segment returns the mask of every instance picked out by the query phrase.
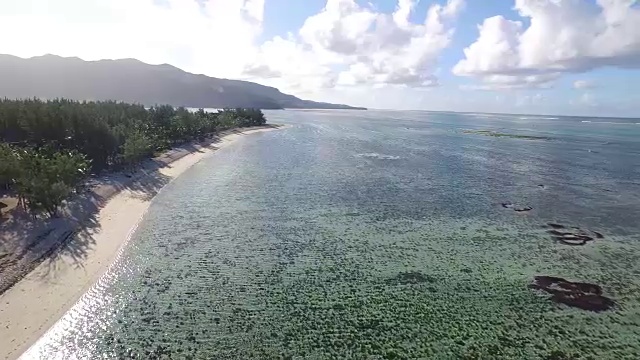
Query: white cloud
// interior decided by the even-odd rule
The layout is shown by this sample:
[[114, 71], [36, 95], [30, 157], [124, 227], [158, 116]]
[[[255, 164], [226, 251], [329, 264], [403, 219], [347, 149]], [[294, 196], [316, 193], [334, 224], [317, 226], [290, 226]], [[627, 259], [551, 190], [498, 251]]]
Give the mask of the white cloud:
[[371, 6], [361, 6], [354, 0], [328, 0], [322, 11], [306, 19], [303, 26], [294, 34], [274, 37], [260, 45], [255, 43], [263, 27], [264, 0], [56, 0], [0, 0], [0, 33], [5, 34], [0, 42], [0, 52], [26, 57], [50, 53], [63, 56], [77, 56], [85, 60], [133, 58], [152, 64], [169, 63], [188, 71], [212, 76], [249, 79], [275, 84], [291, 91], [308, 90], [337, 86], [376, 86], [393, 85], [426, 87], [439, 85], [433, 72], [440, 54], [449, 44], [453, 33], [452, 22], [464, 6], [464, 0], [449, 0], [445, 5], [433, 4], [422, 22], [412, 23], [409, 19], [418, 0], [398, 0], [396, 10], [390, 14], [377, 11]]
[[513, 77], [513, 82], [525, 85], [526, 81], [517, 81], [525, 76], [535, 76], [573, 72], [584, 72], [598, 67], [611, 66], [626, 68], [640, 68], [640, 10], [633, 0], [596, 0], [597, 6], [583, 0], [515, 0], [515, 8], [522, 17], [529, 18], [530, 24], [527, 28], [522, 22], [509, 20], [500, 15], [486, 19], [479, 27], [479, 38], [464, 50], [465, 58], [456, 64], [452, 71], [457, 75], [484, 78], [497, 75]]
[[[544, 91], [565, 73], [586, 71], [601, 66], [640, 68], [640, 11], [640, 7], [627, 0], [515, 0], [515, 9], [529, 21], [512, 21], [500, 16], [483, 20], [478, 40], [465, 49], [465, 56], [455, 67], [455, 74], [477, 78], [479, 82], [464, 89], [502, 91], [498, 93], [487, 92], [461, 93], [457, 87], [438, 86], [438, 59], [451, 43], [456, 18], [466, 3], [462, 0], [430, 0], [431, 5], [421, 19], [416, 20], [417, 0], [397, 0], [395, 11], [385, 13], [361, 0], [327, 0], [325, 8], [307, 19], [301, 28], [272, 38], [261, 44], [256, 42], [263, 33], [265, 0], [0, 0], [0, 52], [26, 57], [51, 53], [64, 56], [77, 56], [87, 60], [123, 58], [136, 58], [151, 64], [169, 63], [187, 71], [221, 77], [242, 78], [267, 84], [302, 97], [371, 107], [476, 111], [564, 112], [564, 109], [637, 114], [636, 98], [616, 99], [604, 95], [586, 75], [574, 83], [573, 100], [556, 90]], [[634, 87], [630, 84], [625, 94], [632, 94]], [[547, 95], [536, 98], [539, 91]]]
[[198, 1], [172, 0], [58, 0], [22, 0], [18, 1], [0, 0], [0, 33], [4, 34], [0, 43], [0, 52], [26, 57], [51, 53], [63, 56], [77, 56], [87, 60], [123, 58], [135, 58], [148, 63], [169, 63], [190, 71], [216, 76], [238, 77], [244, 69], [244, 63], [237, 59], [251, 59], [256, 53], [254, 39], [260, 34], [263, 18], [264, 0], [202, 0]]
[[269, 78], [275, 79], [274, 84], [289, 90], [314, 89], [324, 87], [333, 87], [337, 80], [337, 75], [330, 66], [325, 65], [326, 60], [322, 61], [322, 56], [294, 41], [284, 39], [280, 37], [276, 37], [264, 43], [260, 48], [260, 54], [253, 59], [260, 59], [245, 65], [244, 75], [250, 78], [264, 79]]
[[530, 75], [488, 75], [480, 77], [482, 84], [480, 85], [463, 85], [462, 88], [466, 90], [502, 90], [525, 89], [544, 89], [552, 87], [552, 82], [560, 77], [560, 73], [548, 73], [550, 74]]
[[[423, 87], [437, 86], [438, 82], [434, 72], [439, 55], [450, 43], [453, 33], [452, 22], [464, 6], [464, 0], [450, 0], [444, 5], [431, 5], [423, 23], [413, 24], [408, 19], [416, 4], [416, 0], [399, 0], [395, 12], [388, 14], [378, 12], [373, 8], [358, 5], [354, 0], [328, 0], [323, 10], [307, 19], [297, 35], [287, 39], [277, 38], [262, 45], [256, 62], [247, 66], [247, 75], [257, 75], [253, 69], [259, 68], [268, 73], [279, 73], [283, 75], [279, 82], [302, 87], [343, 85], [348, 86], [366, 85], [371, 86], [393, 85]], [[305, 59], [305, 65], [295, 65], [291, 62], [293, 58]]]
[[579, 90], [590, 89], [595, 87], [595, 83], [593, 81], [589, 80], [576, 80], [578, 81], [574, 81], [573, 86], [574, 88]]

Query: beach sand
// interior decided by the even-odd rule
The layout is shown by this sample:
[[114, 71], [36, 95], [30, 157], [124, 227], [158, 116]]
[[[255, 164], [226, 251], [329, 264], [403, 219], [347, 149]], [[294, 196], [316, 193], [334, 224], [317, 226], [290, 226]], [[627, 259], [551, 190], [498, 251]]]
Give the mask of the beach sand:
[[[71, 240], [38, 261], [38, 265], [10, 288], [0, 295], [0, 359], [16, 359], [42, 336], [94, 284], [115, 260], [149, 207], [153, 197], [164, 185], [216, 150], [229, 144], [244, 135], [276, 129], [278, 127], [263, 127], [224, 132], [215, 141], [203, 146], [190, 146], [172, 150], [153, 160], [153, 164], [126, 176], [128, 186], [117, 186], [118, 182], [105, 178], [92, 185], [92, 194], [103, 192], [106, 200], [96, 210], [96, 214], [90, 217], [72, 232]], [[64, 225], [54, 226], [54, 233], [64, 232]], [[43, 256], [39, 253], [33, 260]], [[27, 255], [22, 261], [29, 260]]]

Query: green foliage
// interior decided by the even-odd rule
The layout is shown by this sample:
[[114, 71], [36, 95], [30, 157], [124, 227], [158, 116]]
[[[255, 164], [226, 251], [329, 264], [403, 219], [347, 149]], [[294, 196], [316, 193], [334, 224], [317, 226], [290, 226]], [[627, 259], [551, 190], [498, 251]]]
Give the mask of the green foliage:
[[156, 106], [146, 109], [141, 105], [112, 102], [80, 102], [61, 99], [49, 101], [42, 101], [37, 99], [23, 100], [0, 100], [0, 141], [20, 146], [37, 148], [49, 146], [59, 150], [77, 150], [91, 160], [92, 169], [97, 172], [117, 165], [134, 163], [158, 150], [166, 149], [178, 143], [189, 141], [222, 130], [238, 127], [262, 125], [267, 123], [261, 111], [257, 109], [226, 109], [218, 113], [208, 113], [201, 109], [193, 113], [185, 108], [177, 108], [167, 105]]
[[45, 210], [51, 216], [56, 215], [59, 206], [74, 190], [84, 177], [89, 167], [89, 162], [84, 155], [76, 151], [60, 152], [53, 152], [47, 148], [37, 151], [30, 149], [13, 150], [14, 157], [13, 161], [17, 166], [15, 187], [19, 195], [24, 198], [29, 207], [33, 211]]
[[18, 165], [16, 160], [17, 160], [13, 150], [10, 146], [6, 144], [0, 143], [0, 186], [10, 186], [14, 181], [17, 176]]
[[122, 147], [122, 158], [125, 164], [132, 165], [151, 155], [153, 152], [153, 143], [145, 134], [138, 131], [134, 131], [126, 135], [124, 143]]
[[147, 109], [141, 105], [112, 102], [80, 102], [61, 99], [46, 101], [36, 99], [20, 100], [0, 99], [0, 186], [13, 187], [28, 203], [33, 210], [45, 210], [53, 215], [63, 199], [71, 193], [87, 172], [89, 163], [94, 172], [125, 165], [131, 166], [152, 155], [155, 151], [169, 148], [175, 144], [197, 139], [218, 131], [238, 127], [265, 125], [267, 120], [259, 109], [226, 109], [217, 113], [209, 113], [201, 109], [195, 112], [166, 105], [155, 106]]

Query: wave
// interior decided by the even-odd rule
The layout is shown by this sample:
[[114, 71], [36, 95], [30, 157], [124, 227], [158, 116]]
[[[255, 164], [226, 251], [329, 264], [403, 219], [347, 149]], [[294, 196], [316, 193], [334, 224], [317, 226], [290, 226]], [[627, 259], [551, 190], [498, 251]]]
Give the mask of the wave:
[[582, 123], [586, 123], [603, 124], [625, 125], [640, 125], [640, 123], [622, 122], [615, 122], [599, 121], [595, 121], [583, 120]]
[[556, 117], [549, 117], [535, 116], [531, 117], [523, 116], [524, 117], [520, 117], [517, 119], [524, 120], [557, 120], [560, 118]]
[[360, 154], [357, 154], [356, 157], [370, 158], [384, 160], [397, 160], [401, 158], [398, 156], [387, 155], [383, 154], [373, 153], [364, 153]]
[[530, 120], [559, 120], [559, 117], [530, 115], [528, 116], [521, 116], [506, 114], [494, 114], [472, 113], [465, 113], [465, 115], [474, 117], [478, 118], [495, 119], [507, 119]]
[[480, 118], [485, 118], [489, 119], [498, 118], [502, 118], [508, 115], [500, 114], [492, 114], [474, 113], [467, 113], [463, 115], [465, 115]]

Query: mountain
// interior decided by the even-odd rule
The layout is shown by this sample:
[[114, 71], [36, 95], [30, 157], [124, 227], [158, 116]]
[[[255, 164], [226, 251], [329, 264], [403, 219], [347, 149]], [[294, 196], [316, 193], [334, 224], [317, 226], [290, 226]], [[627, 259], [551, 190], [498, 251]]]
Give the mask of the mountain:
[[364, 109], [345, 105], [325, 103], [303, 100], [291, 95], [285, 94], [274, 88], [246, 81], [223, 79], [189, 73], [170, 65], [150, 65], [134, 59], [86, 61], [73, 57], [66, 58], [53, 55], [47, 55], [25, 59], [10, 55], [0, 55], [0, 97], [13, 98], [29, 98], [36, 97], [45, 99], [62, 98], [77, 100], [114, 100], [147, 105], [166, 104], [196, 108], [225, 108], [248, 107], [267, 109], [296, 108], [303, 109]]

